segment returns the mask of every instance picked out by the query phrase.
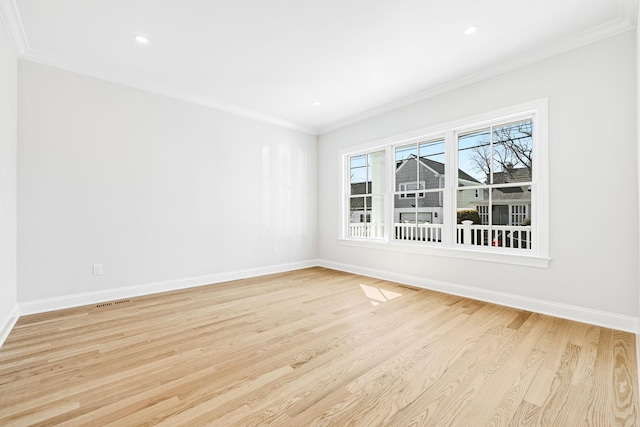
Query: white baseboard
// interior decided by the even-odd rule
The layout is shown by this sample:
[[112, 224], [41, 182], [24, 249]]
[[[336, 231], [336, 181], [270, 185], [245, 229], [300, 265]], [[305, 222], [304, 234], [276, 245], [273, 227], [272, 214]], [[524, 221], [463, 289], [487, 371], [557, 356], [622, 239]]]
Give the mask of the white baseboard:
[[369, 268], [323, 260], [319, 260], [317, 265], [333, 269], [396, 282], [412, 286], [497, 304], [590, 324], [635, 333], [639, 333], [639, 319], [635, 317], [622, 315], [575, 306], [483, 289], [441, 281], [432, 280], [425, 278]]
[[2, 346], [9, 335], [11, 331], [15, 325], [19, 317], [19, 306], [16, 304], [7, 317], [0, 322], [0, 348]]
[[[20, 316], [139, 296], [218, 283], [318, 266], [396, 282], [455, 295], [567, 319], [634, 333], [640, 333], [638, 317], [627, 316], [564, 304], [493, 291], [441, 281], [430, 280], [425, 278], [324, 260], [309, 260], [305, 261], [209, 275], [158, 282], [88, 293], [76, 294], [39, 300], [20, 302], [5, 321], [0, 324], [0, 347]], [[640, 359], [640, 335], [638, 335], [637, 344]]]
[[319, 265], [315, 259], [301, 262], [290, 263], [230, 272], [158, 282], [86, 293], [76, 294], [38, 300], [19, 302], [19, 315], [25, 315], [34, 314], [121, 299], [131, 298], [139, 296], [212, 284], [283, 272], [316, 266]]

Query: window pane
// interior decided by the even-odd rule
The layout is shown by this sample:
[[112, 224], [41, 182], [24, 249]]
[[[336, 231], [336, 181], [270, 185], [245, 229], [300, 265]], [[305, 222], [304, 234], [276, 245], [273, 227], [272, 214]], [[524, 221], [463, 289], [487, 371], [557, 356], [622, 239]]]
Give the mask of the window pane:
[[494, 128], [493, 135], [493, 184], [499, 184], [513, 182], [528, 182], [532, 181], [533, 153], [532, 121], [528, 120], [509, 124]]
[[348, 235], [352, 237], [366, 237], [367, 232], [366, 227], [365, 197], [351, 197], [350, 200], [349, 225]]
[[380, 238], [384, 236], [384, 196], [379, 196], [357, 197], [351, 197], [350, 200], [349, 226], [348, 235], [352, 237], [378, 237]]
[[401, 240], [414, 240], [416, 236], [416, 223], [417, 203], [415, 193], [413, 196], [409, 196], [405, 193], [394, 195], [394, 223], [393, 238]]
[[526, 222], [530, 224], [530, 220], [526, 219], [530, 217], [531, 209], [531, 195], [530, 186], [518, 186], [516, 187], [496, 187], [491, 190], [492, 220], [492, 224], [497, 225], [521, 225]]
[[400, 147], [396, 147], [395, 152], [396, 167], [400, 166], [402, 162], [408, 159], [417, 157], [417, 144], [410, 144]]
[[531, 224], [531, 194], [529, 186], [521, 186], [516, 187], [499, 187], [491, 189], [491, 205], [492, 241], [493, 246], [515, 249], [531, 249], [532, 243]]
[[367, 194], [367, 174], [366, 155], [360, 155], [358, 156], [354, 156], [350, 158], [350, 194]]
[[491, 161], [491, 137], [490, 129], [484, 129], [470, 133], [458, 135], [458, 187], [478, 185], [486, 183], [490, 175]]
[[420, 162], [420, 166], [418, 170], [418, 181], [423, 183], [422, 188], [433, 189], [444, 188], [445, 162], [445, 151], [444, 140], [435, 140], [437, 141], [423, 142], [418, 145], [418, 150]]
[[443, 209], [442, 205], [443, 195], [442, 191], [429, 192], [422, 198], [417, 198], [417, 218], [416, 222], [417, 232], [417, 240], [421, 241], [436, 242], [442, 242], [442, 237]]
[[472, 189], [458, 190], [456, 197], [457, 210], [456, 241], [457, 244], [489, 246], [490, 240], [490, 232], [488, 212], [489, 196], [489, 190], [485, 188]]
[[[418, 188], [418, 179], [417, 144], [411, 144], [406, 146], [396, 147], [395, 152], [395, 160], [396, 164], [395, 175], [395, 191], [406, 191]], [[416, 194], [407, 194], [402, 197], [414, 197]]]
[[386, 163], [384, 150], [350, 157], [350, 195], [383, 193], [385, 190], [385, 171]]
[[466, 189], [457, 191], [456, 203], [456, 207], [458, 211], [463, 210], [471, 210], [478, 211], [478, 206], [483, 205], [489, 205], [489, 190], [486, 188], [478, 188], [476, 189]]
[[411, 193], [412, 195], [405, 193], [396, 194], [394, 197], [394, 223], [393, 238], [399, 240], [441, 242], [442, 238], [443, 208], [443, 191], [435, 191], [433, 192]]
[[[531, 249], [531, 193], [528, 186], [516, 187], [499, 187], [491, 189], [491, 198], [489, 198], [489, 189], [466, 189], [457, 191], [457, 215], [456, 240], [457, 244], [472, 245], [495, 246], [514, 249]], [[465, 219], [472, 222], [464, 224]]]
[[385, 210], [384, 199], [385, 186], [386, 150], [378, 151], [349, 157], [350, 184], [348, 236], [366, 238], [373, 237], [380, 238], [384, 237], [384, 220]]

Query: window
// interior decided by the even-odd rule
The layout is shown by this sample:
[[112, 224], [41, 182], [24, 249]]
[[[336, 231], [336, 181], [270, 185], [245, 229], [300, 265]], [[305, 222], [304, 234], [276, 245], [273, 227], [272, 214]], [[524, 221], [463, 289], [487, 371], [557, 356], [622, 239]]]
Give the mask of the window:
[[350, 176], [349, 195], [349, 225], [348, 236], [366, 238], [381, 238], [384, 234], [385, 163], [385, 151], [379, 151], [349, 156], [349, 172]]
[[[374, 151], [343, 153], [349, 182], [346, 198], [349, 214], [342, 236], [347, 241], [367, 242], [372, 239], [395, 248], [478, 259], [473, 253], [490, 253], [498, 261], [524, 263], [527, 256], [547, 260], [548, 249], [547, 118], [546, 99], [391, 139], [373, 145]], [[542, 265], [547, 261], [531, 261], [531, 265]]]
[[[436, 138], [431, 140], [419, 141], [394, 147], [395, 167], [394, 178], [397, 190], [394, 194], [393, 204], [394, 216], [394, 228], [393, 239], [400, 240], [430, 242], [442, 242], [442, 228], [443, 194], [445, 167], [445, 143], [443, 138]], [[408, 217], [409, 214], [414, 218], [430, 218], [432, 221], [403, 221], [401, 216]], [[417, 189], [424, 191], [418, 193], [410, 192]]]
[[[532, 200], [530, 189], [533, 183], [533, 136], [534, 123], [531, 117], [513, 122], [504, 123], [464, 132], [456, 132], [457, 138], [458, 164], [457, 209], [462, 210], [480, 206], [487, 206], [483, 211], [486, 222], [481, 219], [480, 224], [464, 225], [457, 225], [456, 243], [466, 245], [489, 245], [524, 250], [532, 250], [530, 225], [523, 225], [526, 213], [531, 208]], [[480, 192], [487, 195], [481, 203], [472, 199]], [[519, 242], [526, 237], [526, 245]], [[469, 186], [476, 189], [469, 190]]]

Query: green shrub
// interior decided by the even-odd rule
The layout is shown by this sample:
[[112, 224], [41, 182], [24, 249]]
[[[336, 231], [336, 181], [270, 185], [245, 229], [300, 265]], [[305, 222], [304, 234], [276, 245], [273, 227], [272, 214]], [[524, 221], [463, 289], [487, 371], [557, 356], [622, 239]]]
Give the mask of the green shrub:
[[481, 219], [478, 212], [476, 210], [470, 209], [461, 209], [457, 211], [457, 224], [461, 224], [463, 220], [470, 220], [475, 224], [481, 224]]

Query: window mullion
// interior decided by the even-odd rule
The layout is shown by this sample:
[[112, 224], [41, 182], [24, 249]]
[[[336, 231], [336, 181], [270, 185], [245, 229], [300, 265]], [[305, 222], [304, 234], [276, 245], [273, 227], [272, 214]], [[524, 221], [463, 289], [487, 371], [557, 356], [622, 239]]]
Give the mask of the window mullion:
[[456, 135], [454, 131], [447, 131], [445, 134], [445, 185], [443, 191], [443, 212], [444, 216], [443, 221], [443, 234], [442, 239], [444, 244], [450, 246], [454, 244], [456, 233], [456, 199], [457, 177], [458, 164], [457, 157], [457, 148]]
[[385, 208], [386, 206], [385, 214], [384, 239], [387, 241], [391, 241], [392, 231], [394, 227], [393, 206], [393, 196], [395, 189], [395, 166], [395, 162], [393, 156], [393, 149], [390, 145], [385, 148], [386, 163], [387, 167], [385, 179], [386, 183], [384, 197]]

